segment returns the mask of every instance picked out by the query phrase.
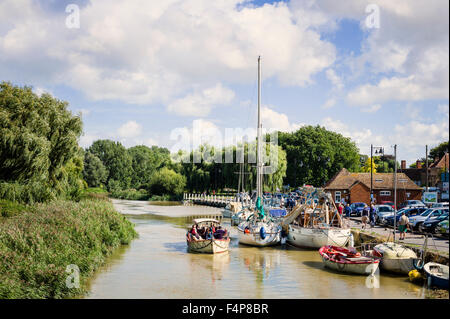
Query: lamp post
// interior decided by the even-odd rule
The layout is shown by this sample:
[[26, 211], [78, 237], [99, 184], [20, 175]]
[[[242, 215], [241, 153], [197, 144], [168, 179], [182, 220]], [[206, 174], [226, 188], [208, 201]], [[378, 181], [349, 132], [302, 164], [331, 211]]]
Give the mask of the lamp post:
[[377, 147], [379, 146], [374, 147], [371, 143], [371, 156], [370, 161], [371, 159], [370, 171], [371, 175], [370, 190], [370, 203], [374, 202], [373, 201], [373, 151], [375, 148], [375, 154], [383, 155], [384, 157], [384, 148], [382, 147]]

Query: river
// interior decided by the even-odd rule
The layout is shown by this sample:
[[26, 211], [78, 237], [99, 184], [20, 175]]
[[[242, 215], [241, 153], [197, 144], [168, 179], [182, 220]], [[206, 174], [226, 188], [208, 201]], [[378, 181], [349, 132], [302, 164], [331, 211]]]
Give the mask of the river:
[[187, 253], [185, 235], [193, 217], [209, 215], [220, 215], [221, 209], [199, 206], [157, 206], [141, 201], [113, 200], [115, 208], [131, 220], [140, 236], [129, 245], [118, 249], [96, 273], [89, 283], [89, 292], [86, 298], [346, 298], [424, 298], [424, 289], [409, 282], [407, 277], [382, 274], [378, 276], [378, 288], [366, 283], [367, 277], [337, 273], [324, 268], [317, 250], [305, 250], [289, 247], [277, 247], [257, 248], [238, 245], [236, 229], [225, 219], [223, 223], [227, 229], [231, 229], [232, 242], [228, 253], [215, 255], [197, 254]]

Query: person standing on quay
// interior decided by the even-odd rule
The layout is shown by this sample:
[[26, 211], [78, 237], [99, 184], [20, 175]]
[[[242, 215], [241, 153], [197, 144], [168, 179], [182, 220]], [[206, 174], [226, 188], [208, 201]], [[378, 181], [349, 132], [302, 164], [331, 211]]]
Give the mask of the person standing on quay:
[[373, 202], [370, 206], [370, 222], [371, 228], [373, 228], [375, 224], [375, 208]]
[[399, 240], [405, 240], [406, 230], [407, 232], [407, 226], [409, 222], [409, 220], [407, 216], [406, 216], [404, 212], [402, 212], [402, 215], [399, 220], [399, 228], [400, 236]]
[[338, 207], [338, 211], [341, 217], [342, 217], [343, 213], [343, 207], [342, 203], [339, 203]]
[[344, 210], [345, 214], [345, 217], [349, 218], [351, 213], [351, 210], [350, 205], [351, 204], [347, 203]]
[[367, 205], [366, 205], [362, 211], [361, 214], [361, 219], [363, 226], [362, 224], [362, 229], [365, 229], [369, 220], [369, 209]]

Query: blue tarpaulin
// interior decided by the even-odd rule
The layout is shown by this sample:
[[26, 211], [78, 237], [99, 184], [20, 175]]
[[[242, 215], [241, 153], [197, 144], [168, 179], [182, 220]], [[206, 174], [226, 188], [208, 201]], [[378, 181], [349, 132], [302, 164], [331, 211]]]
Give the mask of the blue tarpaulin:
[[273, 217], [284, 217], [286, 214], [287, 213], [285, 209], [271, 209], [269, 212], [269, 214]]

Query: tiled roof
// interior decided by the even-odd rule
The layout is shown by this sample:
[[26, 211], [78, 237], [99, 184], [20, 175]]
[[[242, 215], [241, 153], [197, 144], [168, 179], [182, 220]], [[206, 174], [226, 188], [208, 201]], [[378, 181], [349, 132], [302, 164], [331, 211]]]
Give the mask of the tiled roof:
[[430, 168], [436, 167], [441, 168], [445, 168], [445, 167], [449, 168], [449, 155], [447, 152], [439, 161], [435, 162], [430, 165]]
[[[371, 178], [370, 173], [351, 173], [344, 168], [331, 180], [327, 184], [324, 189], [349, 189], [354, 183], [360, 182], [370, 189], [370, 182]], [[393, 189], [394, 181], [394, 173], [373, 173], [373, 189]], [[422, 188], [416, 185], [406, 174], [402, 173], [397, 173], [397, 188], [400, 189], [417, 190], [421, 190]]]

